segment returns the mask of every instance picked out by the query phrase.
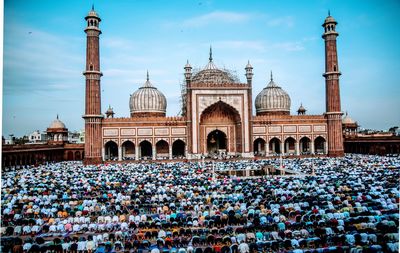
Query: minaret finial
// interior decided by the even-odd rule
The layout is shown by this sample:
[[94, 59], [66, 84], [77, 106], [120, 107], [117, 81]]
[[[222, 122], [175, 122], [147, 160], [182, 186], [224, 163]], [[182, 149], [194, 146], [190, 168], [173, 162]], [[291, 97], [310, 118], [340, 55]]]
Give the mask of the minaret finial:
[[332, 16], [330, 14], [330, 10], [328, 8], [328, 16]]
[[92, 4], [92, 11], [94, 11], [94, 4]]
[[272, 69], [270, 75], [270, 80], [273, 81], [273, 78]]
[[147, 81], [149, 81], [149, 71], [147, 69]]
[[210, 44], [209, 60], [211, 62], [213, 60], [212, 55], [212, 48]]
[[57, 121], [59, 119], [59, 115], [57, 113]]

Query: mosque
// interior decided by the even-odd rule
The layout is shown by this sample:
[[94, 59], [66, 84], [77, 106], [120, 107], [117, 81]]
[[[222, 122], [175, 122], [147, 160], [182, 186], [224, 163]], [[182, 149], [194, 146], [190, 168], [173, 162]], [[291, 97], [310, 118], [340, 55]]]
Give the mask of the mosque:
[[336, 28], [337, 22], [330, 14], [323, 23], [323, 38], [325, 42], [325, 67], [326, 109], [323, 115], [308, 115], [302, 105], [297, 109], [298, 115], [290, 115], [291, 103], [290, 96], [273, 78], [272, 73], [267, 85], [256, 97], [254, 102], [256, 111], [254, 116], [252, 93], [253, 68], [249, 61], [243, 70], [247, 80], [244, 84], [230, 71], [214, 65], [211, 47], [208, 62], [200, 71], [194, 71], [188, 60], [184, 68], [185, 83], [182, 94], [182, 115], [178, 117], [166, 117], [167, 98], [152, 84], [149, 74], [141, 87], [131, 95], [129, 100], [130, 112], [128, 117], [116, 118], [111, 107], [103, 115], [101, 111], [101, 75], [99, 53], [100, 24], [101, 19], [93, 8], [85, 18], [87, 25], [85, 32], [87, 36], [86, 68], [83, 74], [86, 80], [85, 103], [85, 112], [83, 116], [85, 123], [85, 153], [84, 160], [86, 164], [100, 163], [107, 160], [148, 160], [181, 158], [188, 159], [199, 159], [203, 157], [221, 156], [250, 158], [256, 156], [269, 157], [283, 154], [296, 156], [315, 154], [335, 157], [344, 155], [342, 125], [342, 117], [339, 87], [339, 78], [341, 74], [338, 63], [336, 44], [337, 33]]

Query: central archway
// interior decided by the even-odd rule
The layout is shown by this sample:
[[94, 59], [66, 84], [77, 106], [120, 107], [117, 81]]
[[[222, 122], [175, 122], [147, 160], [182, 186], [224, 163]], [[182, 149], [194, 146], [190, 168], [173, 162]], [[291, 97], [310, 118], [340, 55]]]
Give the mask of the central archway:
[[216, 154], [220, 151], [225, 151], [226, 153], [227, 145], [227, 138], [225, 133], [217, 129], [209, 133], [207, 137], [207, 152], [210, 154]]
[[234, 107], [222, 101], [219, 101], [207, 107], [201, 114], [200, 119], [200, 151], [205, 154], [214, 153], [219, 150], [224, 150], [226, 153], [235, 154], [242, 152], [242, 127], [240, 114]]

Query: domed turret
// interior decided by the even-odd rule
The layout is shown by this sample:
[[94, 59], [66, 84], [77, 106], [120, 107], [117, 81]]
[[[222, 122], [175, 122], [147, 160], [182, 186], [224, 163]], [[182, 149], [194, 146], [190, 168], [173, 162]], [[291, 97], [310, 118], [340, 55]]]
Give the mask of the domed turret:
[[49, 129], [66, 129], [66, 127], [64, 123], [60, 120], [59, 119], [58, 115], [57, 114], [57, 118], [52, 122], [48, 128]]
[[343, 134], [346, 136], [352, 136], [356, 135], [358, 127], [358, 126], [357, 122], [352, 119], [348, 114], [346, 111], [345, 117], [342, 120], [342, 126]]
[[111, 108], [110, 104], [106, 112], [105, 113], [107, 118], [114, 118], [114, 114], [115, 114], [112, 107]]
[[165, 116], [166, 112], [166, 108], [167, 104], [165, 96], [155, 87], [151, 84], [149, 80], [149, 75], [147, 71], [147, 79], [143, 86], [133, 93], [130, 98], [130, 109], [131, 117], [135, 117], [158, 116]]
[[356, 121], [355, 121], [349, 116], [347, 112], [346, 112], [345, 116], [342, 120], [343, 125], [344, 124], [348, 124], [348, 125], [352, 124], [356, 124]]
[[298, 115], [305, 115], [307, 110], [304, 108], [302, 104], [301, 104], [298, 110], [297, 109]]
[[68, 141], [68, 130], [63, 122], [60, 120], [59, 119], [58, 114], [57, 117], [50, 125], [47, 129], [47, 135], [48, 143], [51, 144], [62, 144]]
[[258, 115], [290, 115], [290, 109], [291, 101], [289, 95], [280, 87], [273, 81], [272, 72], [271, 73], [271, 79], [269, 83], [257, 96], [255, 101], [256, 113]]
[[95, 10], [94, 9], [94, 5], [92, 5], [92, 9], [91, 9], [86, 17], [87, 20], [89, 17], [98, 18], [100, 20], [99, 16]]

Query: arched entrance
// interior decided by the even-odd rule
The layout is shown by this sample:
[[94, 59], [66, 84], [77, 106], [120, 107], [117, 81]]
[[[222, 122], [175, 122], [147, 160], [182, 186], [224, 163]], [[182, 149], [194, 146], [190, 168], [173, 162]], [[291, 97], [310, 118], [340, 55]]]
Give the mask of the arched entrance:
[[325, 144], [326, 140], [323, 137], [319, 136], [314, 140], [314, 152], [317, 154], [324, 154], [326, 153], [325, 148]]
[[152, 157], [152, 144], [148, 141], [145, 140], [140, 143], [140, 158], [146, 158], [151, 159]]
[[233, 154], [242, 153], [242, 127], [240, 115], [235, 108], [224, 102], [219, 101], [207, 107], [202, 113], [201, 112], [199, 133], [200, 137], [200, 153], [206, 154], [211, 152], [215, 152], [218, 150], [224, 150], [228, 153]]
[[265, 144], [266, 144], [265, 140], [261, 138], [257, 138], [254, 142], [254, 146], [253, 148], [255, 157], [256, 156], [264, 156], [265, 154]]
[[113, 141], [108, 141], [105, 145], [105, 160], [117, 160], [118, 158], [118, 145]]
[[217, 154], [220, 152], [218, 151], [226, 152], [227, 146], [226, 134], [223, 132], [217, 129], [209, 133], [207, 137], [207, 153], [212, 154]]
[[122, 159], [125, 160], [134, 160], [135, 158], [135, 146], [133, 142], [129, 141], [125, 141], [122, 145]]
[[81, 155], [80, 151], [76, 151], [75, 154], [75, 160], [81, 160]]
[[156, 152], [157, 158], [166, 159], [164, 158], [169, 158], [169, 145], [165, 140], [161, 140], [156, 143]]
[[281, 154], [281, 146], [280, 148], [281, 141], [277, 138], [276, 137], [272, 138], [269, 142], [270, 148], [270, 152], [273, 154]]
[[73, 152], [72, 151], [68, 151], [67, 156], [67, 160], [73, 160]]
[[285, 149], [285, 154], [294, 154], [296, 153], [295, 142], [296, 142], [294, 138], [290, 137], [288, 137], [285, 141], [284, 145]]
[[300, 155], [301, 154], [310, 154], [311, 152], [311, 145], [310, 147], [311, 140], [307, 137], [302, 137], [299, 142]]
[[181, 140], [179, 139], [174, 142], [173, 141], [172, 150], [172, 155], [174, 159], [177, 158], [181, 158], [185, 157], [185, 143]]

